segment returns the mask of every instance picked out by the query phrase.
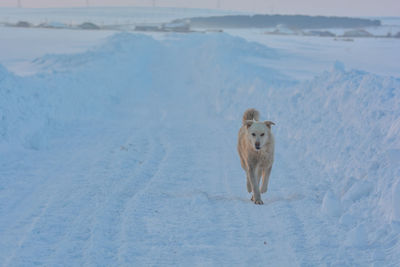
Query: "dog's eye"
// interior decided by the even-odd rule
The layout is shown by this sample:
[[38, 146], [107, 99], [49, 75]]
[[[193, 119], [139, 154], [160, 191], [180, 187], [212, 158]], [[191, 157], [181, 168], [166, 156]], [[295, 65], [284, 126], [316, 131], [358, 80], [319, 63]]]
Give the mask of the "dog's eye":
[[262, 133], [261, 136], [264, 136], [264, 133]]
[[252, 133], [252, 136], [256, 136], [256, 134], [254, 133]]

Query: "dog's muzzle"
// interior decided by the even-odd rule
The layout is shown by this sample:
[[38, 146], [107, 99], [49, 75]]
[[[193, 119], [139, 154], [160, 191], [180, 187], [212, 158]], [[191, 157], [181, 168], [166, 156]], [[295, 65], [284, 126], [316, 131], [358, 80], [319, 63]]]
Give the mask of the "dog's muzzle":
[[257, 143], [256, 141], [255, 146], [256, 150], [259, 150], [260, 148], [260, 143]]

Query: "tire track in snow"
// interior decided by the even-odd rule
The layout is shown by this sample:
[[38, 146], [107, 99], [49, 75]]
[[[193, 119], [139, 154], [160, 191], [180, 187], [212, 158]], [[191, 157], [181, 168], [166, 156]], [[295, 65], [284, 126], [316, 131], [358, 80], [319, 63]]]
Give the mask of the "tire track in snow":
[[[19, 251], [18, 262], [30, 262], [33, 255], [41, 255], [35, 259], [38, 264], [62, 264], [65, 260], [78, 265], [82, 264], [82, 258], [90, 233], [97, 208], [105, 201], [106, 192], [111, 186], [112, 179], [109, 179], [114, 171], [119, 169], [120, 161], [117, 154], [113, 152], [114, 148], [123, 138], [123, 134], [116, 132], [103, 131], [104, 133], [99, 139], [83, 142], [84, 147], [77, 147], [78, 153], [74, 150], [61, 153], [67, 156], [73, 154], [80, 156], [69, 157], [67, 162], [63, 157], [57, 160], [58, 164], [69, 166], [70, 172], [64, 173], [57, 173], [51, 172], [45, 175], [52, 177], [45, 186], [40, 189], [44, 192], [52, 192], [53, 199], [52, 203], [47, 202], [48, 208], [37, 221], [35, 228], [30, 232], [25, 240], [24, 251]], [[91, 159], [95, 155], [99, 156]], [[53, 171], [58, 171], [55, 167]]]
[[[135, 166], [139, 165], [138, 154], [146, 154], [147, 149], [144, 141], [140, 140], [136, 143], [128, 139], [126, 143], [132, 151], [135, 147], [139, 150], [134, 153], [120, 149], [121, 140], [126, 140], [126, 131], [131, 138], [132, 130], [115, 127], [119, 131], [109, 132], [105, 131], [100, 140], [93, 140], [97, 154], [89, 142], [85, 142], [83, 149], [78, 146], [79, 154], [74, 150], [62, 153], [67, 156], [73, 154], [80, 155], [76, 157], [68, 157], [68, 162], [61, 158], [55, 163], [70, 166], [70, 172], [61, 174], [56, 172], [58, 167], [46, 172], [46, 176], [58, 178], [54, 179], [47, 179], [45, 184], [39, 187], [39, 191], [31, 193], [33, 198], [39, 197], [39, 201], [45, 203], [38, 206], [46, 205], [46, 209], [35, 210], [30, 217], [34, 218], [34, 223], [25, 227], [22, 223], [32, 223], [32, 218], [26, 218], [21, 221], [19, 229], [29, 228], [7, 261], [11, 264], [22, 264], [33, 261], [38, 264], [62, 264], [67, 261], [72, 264], [81, 265], [87, 259], [90, 249], [90, 243], [95, 235], [100, 236], [99, 231], [104, 229], [95, 228], [100, 216], [106, 216], [100, 219], [105, 219], [107, 223], [112, 224], [103, 209], [103, 205], [109, 205], [116, 196], [110, 193], [118, 191], [118, 184], [132, 178], [129, 173]], [[90, 160], [86, 153], [91, 156], [98, 155], [95, 159]], [[100, 242], [107, 243], [108, 239], [106, 238]], [[108, 210], [111, 217], [113, 215], [112, 210]], [[135, 146], [129, 146], [130, 143], [135, 143]], [[107, 247], [118, 246], [114, 244]], [[40, 163], [46, 165], [46, 161]], [[52, 193], [47, 196], [48, 192]]]
[[[85, 258], [86, 264], [95, 264], [95, 265], [107, 263], [107, 265], [114, 265], [118, 257], [118, 250], [120, 245], [119, 234], [122, 222], [125, 206], [131, 197], [137, 193], [143, 185], [144, 180], [139, 179], [142, 168], [147, 168], [150, 162], [154, 163], [153, 157], [154, 155], [154, 146], [153, 141], [146, 139], [146, 141], [141, 140], [139, 143], [147, 143], [143, 151], [124, 151], [129, 155], [125, 156], [128, 160], [123, 161], [118, 167], [113, 170], [116, 174], [113, 175], [114, 179], [118, 179], [112, 187], [112, 192], [109, 193], [104, 204], [99, 207], [96, 216], [96, 221], [93, 227], [91, 236]], [[138, 164], [134, 165], [131, 164], [130, 155], [135, 160], [139, 160]]]
[[[170, 110], [174, 115], [170, 117], [162, 116], [166, 125], [159, 125], [157, 132], [160, 137], [160, 142], [164, 156], [153, 175], [150, 182], [130, 200], [126, 207], [125, 220], [121, 233], [122, 245], [119, 254], [118, 265], [152, 265], [162, 263], [168, 265], [174, 265], [184, 262], [183, 258], [188, 257], [186, 248], [190, 248], [196, 232], [190, 230], [197, 227], [200, 218], [205, 214], [214, 213], [213, 209], [207, 209], [202, 212], [198, 211], [194, 212], [190, 198], [193, 192], [192, 188], [198, 181], [194, 179], [193, 167], [197, 168], [196, 159], [193, 154], [196, 149], [196, 142], [190, 142], [194, 136], [194, 129], [187, 121], [180, 117], [186, 113], [181, 110], [178, 111], [179, 115]], [[176, 131], [176, 124], [185, 124], [185, 127]], [[185, 198], [188, 193], [189, 201]]]
[[29, 224], [27, 228], [28, 228], [22, 236], [22, 237], [18, 242], [16, 248], [15, 247], [9, 256], [9, 257], [5, 259], [4, 264], [5, 267], [10, 265], [10, 264], [16, 257], [18, 253], [36, 226], [39, 220], [47, 210], [50, 202], [45, 202], [44, 207], [40, 208], [38, 215], [32, 215], [34, 216], [33, 220]]
[[272, 212], [275, 218], [279, 218], [279, 223], [283, 229], [284, 234], [284, 238], [286, 238], [288, 245], [289, 245], [297, 264], [291, 263], [293, 267], [294, 266], [313, 266], [317, 265], [313, 257], [312, 250], [308, 244], [308, 238], [307, 234], [304, 229], [303, 222], [299, 218], [295, 211], [295, 210], [289, 202], [285, 201], [280, 203], [279, 205], [273, 205]]
[[[80, 197], [80, 203], [86, 203], [80, 207], [79, 213], [83, 216], [77, 216], [68, 229], [64, 239], [57, 245], [58, 249], [51, 259], [63, 263], [62, 256], [66, 256], [75, 260], [77, 265], [81, 265], [90, 258], [94, 240], [100, 236], [104, 238], [97, 241], [101, 244], [108, 244], [112, 238], [108, 233], [112, 231], [113, 210], [104, 211], [104, 207], [108, 207], [115, 197], [114, 192], [119, 184], [124, 182], [129, 175], [126, 173], [128, 169], [134, 169], [139, 163], [136, 157], [136, 154], [128, 151], [125, 149], [135, 150], [138, 154], [146, 150], [146, 143], [141, 140], [137, 141], [126, 139], [126, 135], [135, 130], [135, 129], [128, 130], [120, 128], [113, 134], [108, 153], [100, 154], [100, 159], [85, 175], [86, 184], [80, 184], [76, 191], [78, 191], [77, 196]], [[98, 223], [103, 220], [110, 224], [109, 228], [105, 227], [105, 224]], [[106, 255], [109, 251], [103, 251]], [[113, 246], [109, 245], [106, 250]], [[102, 250], [98, 248], [99, 252]]]
[[[23, 241], [20, 245], [22, 249], [18, 249], [14, 257], [15, 264], [23, 264], [23, 262], [34, 262], [37, 264], [44, 264], [49, 262], [52, 254], [56, 253], [59, 242], [63, 240], [69, 228], [71, 220], [75, 220], [79, 213], [75, 204], [78, 199], [72, 198], [83, 186], [70, 190], [76, 186], [81, 185], [76, 181], [81, 181], [81, 176], [77, 175], [83, 169], [88, 167], [82, 164], [82, 159], [86, 158], [86, 154], [82, 151], [74, 157], [68, 156], [76, 153], [75, 148], [69, 149], [71, 146], [67, 146], [60, 148], [62, 153], [58, 154], [66, 156], [55, 159], [51, 158], [41, 158], [39, 166], [45, 165], [54, 166], [42, 173], [42, 176], [49, 178], [39, 185], [35, 191], [31, 193], [32, 204], [28, 206], [36, 206], [35, 202], [43, 202], [43, 198], [47, 198], [43, 205], [47, 207], [36, 217], [34, 226], [27, 232], [24, 235]], [[59, 165], [70, 166], [70, 172], [66, 173], [59, 173]], [[31, 222], [31, 218], [21, 220], [21, 224], [25, 221]], [[98, 155], [102, 155], [103, 148], [100, 148]], [[86, 206], [82, 205], [79, 210], [84, 210]], [[87, 142], [89, 146], [94, 143]], [[84, 161], [92, 165], [90, 162]]]
[[[274, 228], [277, 229], [275, 233], [279, 246], [282, 246], [277, 250], [285, 251], [285, 256], [287, 251], [291, 251], [290, 261], [286, 262], [292, 266], [314, 266], [319, 264], [315, 259], [312, 246], [310, 244], [311, 240], [305, 226], [307, 222], [305, 216], [299, 216], [297, 209], [293, 206], [301, 202], [307, 201], [303, 195], [305, 193], [303, 185], [295, 183], [299, 178], [291, 176], [294, 161], [290, 161], [287, 157], [281, 155], [278, 147], [275, 157], [276, 159], [273, 174], [275, 178], [273, 182], [273, 188], [276, 190], [268, 192], [281, 195], [277, 198], [280, 200], [269, 205], [270, 211], [273, 215]], [[277, 253], [283, 254], [278, 251]]]
[[120, 265], [128, 264], [132, 262], [127, 255], [129, 252], [130, 240], [130, 236], [129, 232], [133, 226], [137, 232], [141, 230], [137, 229], [141, 226], [137, 224], [141, 219], [136, 218], [134, 226], [130, 220], [129, 221], [131, 215], [136, 213], [135, 207], [139, 204], [140, 200], [148, 191], [151, 187], [153, 182], [160, 170], [160, 166], [165, 159], [166, 149], [162, 141], [157, 135], [153, 135], [149, 154], [147, 158], [143, 163], [141, 167], [136, 169], [133, 175], [136, 179], [140, 180], [131, 188], [135, 188], [129, 191], [128, 196], [121, 209], [121, 215], [117, 237], [119, 246], [116, 252], [116, 262]]

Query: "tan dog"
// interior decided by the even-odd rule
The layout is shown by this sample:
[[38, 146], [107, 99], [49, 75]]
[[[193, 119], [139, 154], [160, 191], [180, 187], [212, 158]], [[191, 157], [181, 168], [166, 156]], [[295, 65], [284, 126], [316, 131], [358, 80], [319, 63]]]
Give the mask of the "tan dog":
[[[259, 112], [255, 109], [247, 109], [243, 116], [243, 126], [239, 129], [238, 144], [238, 150], [241, 161], [242, 168], [246, 171], [247, 181], [247, 189], [249, 193], [253, 192], [252, 200], [256, 204], [263, 204], [260, 192], [265, 193], [268, 188], [268, 184], [274, 158], [274, 138], [271, 131], [271, 125], [275, 124], [270, 121], [259, 122]], [[259, 185], [262, 176], [262, 185], [260, 189]]]

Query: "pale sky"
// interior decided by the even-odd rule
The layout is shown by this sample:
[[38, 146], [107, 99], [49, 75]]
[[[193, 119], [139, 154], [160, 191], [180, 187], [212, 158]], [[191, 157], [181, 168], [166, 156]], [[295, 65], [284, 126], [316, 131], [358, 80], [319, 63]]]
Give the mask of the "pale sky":
[[[152, 6], [154, 1], [156, 6], [165, 7], [209, 8], [214, 9], [234, 10], [273, 14], [298, 14], [321, 15], [350, 16], [400, 16], [400, 0], [20, 0], [22, 7], [31, 8], [66, 7], [79, 7], [86, 6], [87, 1], [92, 6]], [[16, 7], [18, 4], [18, 0], [0, 0], [0, 7]]]

